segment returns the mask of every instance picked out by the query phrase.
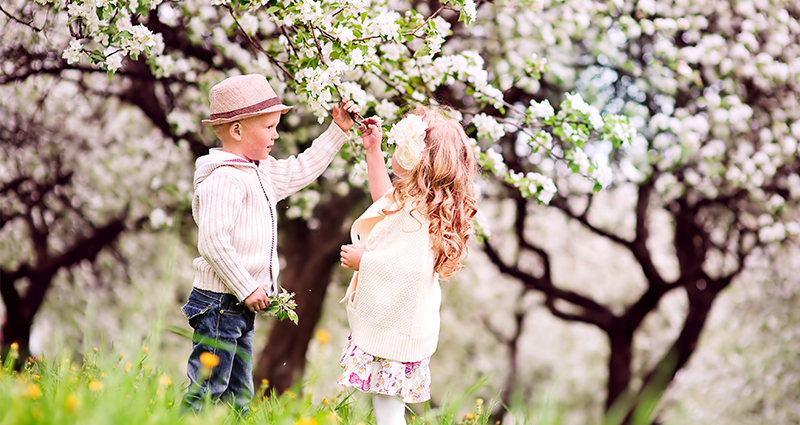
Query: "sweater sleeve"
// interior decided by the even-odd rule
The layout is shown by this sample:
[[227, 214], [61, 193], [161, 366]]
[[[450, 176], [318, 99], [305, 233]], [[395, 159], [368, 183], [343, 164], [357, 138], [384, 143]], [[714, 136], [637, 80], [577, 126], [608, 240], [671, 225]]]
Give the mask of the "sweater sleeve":
[[311, 146], [299, 155], [279, 160], [269, 157], [267, 167], [263, 168], [273, 187], [277, 200], [283, 199], [298, 191], [312, 182], [325, 170], [344, 143], [349, 139], [349, 135], [342, 130], [337, 124], [331, 123], [327, 130], [314, 140]]
[[208, 263], [223, 283], [242, 301], [255, 291], [260, 286], [244, 267], [238, 253], [232, 243], [232, 231], [237, 218], [242, 211], [245, 195], [244, 183], [222, 168], [214, 173], [198, 186], [198, 249], [200, 254]]

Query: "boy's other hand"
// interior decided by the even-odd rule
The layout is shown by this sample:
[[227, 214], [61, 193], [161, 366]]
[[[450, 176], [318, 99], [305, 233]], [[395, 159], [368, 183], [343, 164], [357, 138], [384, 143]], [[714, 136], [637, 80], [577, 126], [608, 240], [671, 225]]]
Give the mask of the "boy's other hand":
[[361, 121], [359, 128], [362, 134], [362, 142], [365, 149], [370, 150], [374, 148], [380, 148], [382, 136], [382, 128], [378, 120], [374, 116]]
[[334, 105], [332, 114], [334, 121], [344, 132], [348, 132], [355, 123], [350, 114], [352, 113], [357, 114], [360, 112], [358, 106], [353, 101], [346, 97], [342, 97], [342, 107]]
[[248, 307], [251, 312], [257, 312], [266, 309], [270, 302], [268, 297], [266, 293], [262, 287], [259, 287], [250, 295], [244, 300], [245, 305]]
[[349, 244], [351, 245], [343, 245], [341, 248], [341, 266], [344, 268], [355, 271], [358, 271], [360, 267], [360, 263], [362, 256], [365, 250], [355, 245]]

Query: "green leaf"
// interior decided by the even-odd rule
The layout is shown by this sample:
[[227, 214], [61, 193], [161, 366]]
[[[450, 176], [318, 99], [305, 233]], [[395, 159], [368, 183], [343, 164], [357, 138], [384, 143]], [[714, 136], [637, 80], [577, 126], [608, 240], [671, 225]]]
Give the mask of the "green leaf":
[[89, 57], [92, 62], [96, 64], [100, 63], [105, 61], [105, 55], [100, 50], [96, 49], [90, 52], [89, 53]]
[[414, 57], [423, 57], [428, 55], [431, 51], [430, 46], [426, 45], [416, 51], [414, 55]]

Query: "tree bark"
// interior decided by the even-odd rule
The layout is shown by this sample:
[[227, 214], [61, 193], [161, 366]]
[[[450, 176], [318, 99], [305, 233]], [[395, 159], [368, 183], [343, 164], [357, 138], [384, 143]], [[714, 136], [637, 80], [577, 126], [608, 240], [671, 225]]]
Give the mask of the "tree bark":
[[624, 399], [629, 387], [632, 374], [631, 370], [632, 358], [633, 333], [624, 329], [620, 330], [615, 329], [608, 333], [610, 352], [608, 362], [608, 368], [609, 374], [607, 384], [607, 394], [605, 407], [607, 412], [619, 401]]
[[[4, 270], [0, 274], [0, 294], [7, 309], [0, 336], [3, 356], [7, 353], [11, 344], [16, 342], [20, 353], [18, 365], [30, 356], [30, 335], [34, 317], [39, 310], [57, 272], [62, 268], [71, 266], [85, 260], [93, 261], [102, 249], [112, 244], [125, 229], [125, 219], [128, 215], [126, 210], [123, 215], [112, 220], [105, 226], [95, 229], [91, 236], [76, 241], [61, 253], [56, 255], [46, 251], [33, 266], [23, 264], [15, 272]], [[16, 288], [16, 282], [27, 278], [29, 285], [23, 296]]]
[[267, 342], [258, 359], [255, 372], [256, 383], [268, 380], [267, 390], [275, 389], [279, 393], [285, 392], [302, 378], [305, 370], [306, 354], [315, 327], [321, 315], [321, 310], [334, 267], [338, 265], [341, 245], [350, 243], [349, 229], [343, 228], [344, 221], [364, 197], [363, 191], [354, 189], [344, 197], [334, 195], [319, 205], [315, 215], [320, 218], [319, 228], [311, 230], [305, 220], [283, 220], [281, 224], [281, 236], [280, 251], [287, 261], [286, 267], [281, 272], [281, 286], [296, 294], [298, 325], [288, 321], [278, 322], [271, 331]]

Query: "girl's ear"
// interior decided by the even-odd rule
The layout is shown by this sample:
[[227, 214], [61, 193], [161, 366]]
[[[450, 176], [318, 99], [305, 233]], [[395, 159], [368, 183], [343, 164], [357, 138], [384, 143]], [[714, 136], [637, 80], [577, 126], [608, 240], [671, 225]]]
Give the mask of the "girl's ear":
[[239, 141], [241, 141], [242, 137], [242, 127], [241, 125], [238, 121], [236, 122], [231, 123], [228, 130], [231, 137], [238, 142]]

